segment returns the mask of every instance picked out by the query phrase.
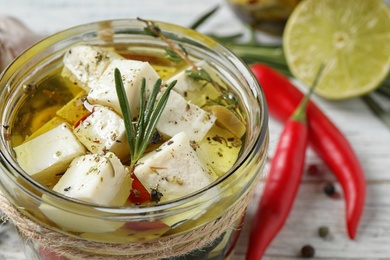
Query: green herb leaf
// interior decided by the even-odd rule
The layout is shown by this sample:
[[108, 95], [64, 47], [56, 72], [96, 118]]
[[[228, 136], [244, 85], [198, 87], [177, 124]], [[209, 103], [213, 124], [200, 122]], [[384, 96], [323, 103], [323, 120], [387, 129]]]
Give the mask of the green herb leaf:
[[144, 30], [145, 33], [154, 37], [159, 37], [159, 35], [161, 32], [160, 27], [159, 29], [158, 25], [151, 21], [150, 21], [148, 26], [145, 27]]
[[130, 155], [131, 159], [130, 166], [135, 165], [137, 161], [141, 158], [155, 130], [158, 121], [167, 103], [171, 89], [175, 86], [176, 81], [173, 81], [169, 86], [165, 88], [157, 101], [157, 96], [160, 91], [162, 80], [158, 78], [153, 88], [147, 101], [146, 100], [146, 81], [143, 77], [140, 89], [140, 110], [138, 120], [136, 124], [136, 128], [134, 129], [130, 108], [125, 90], [123, 84], [122, 77], [120, 71], [116, 68], [114, 73], [115, 79], [115, 84], [119, 102], [123, 116], [130, 150]]
[[116, 68], [114, 72], [115, 82], [117, 94], [122, 113], [123, 115], [124, 123], [126, 127], [126, 134], [128, 138], [128, 141], [130, 149], [130, 154], [134, 154], [135, 141], [134, 134], [131, 112], [130, 108], [125, 91], [120, 71]]
[[166, 51], [166, 55], [168, 58], [170, 60], [176, 63], [181, 63], [179, 62], [183, 61], [182, 57], [176, 52], [169, 48], [166, 48], [165, 51]]
[[196, 29], [202, 24], [210, 17], [219, 9], [219, 7], [218, 5], [200, 17], [190, 26], [188, 27], [194, 30]]
[[368, 107], [374, 114], [376, 116], [390, 129], [390, 111], [386, 111], [370, 94], [366, 94], [368, 95], [362, 96], [362, 100], [365, 102]]
[[204, 69], [201, 68], [197, 70], [193, 69], [187, 70], [185, 71], [187, 76], [188, 76], [195, 80], [204, 80], [208, 82], [212, 82], [212, 80], [210, 76]]

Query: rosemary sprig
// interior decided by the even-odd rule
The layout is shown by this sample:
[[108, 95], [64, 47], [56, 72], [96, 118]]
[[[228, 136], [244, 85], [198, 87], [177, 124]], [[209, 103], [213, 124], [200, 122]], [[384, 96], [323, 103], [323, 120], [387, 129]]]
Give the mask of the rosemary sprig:
[[161, 30], [158, 26], [157, 24], [152, 21], [146, 20], [140, 18], [136, 18], [140, 21], [144, 22], [146, 25], [145, 29], [144, 27], [144, 32], [154, 37], [158, 37], [167, 44], [170, 50], [179, 55], [181, 59], [186, 61], [186, 63], [190, 65], [190, 66], [195, 69], [198, 67], [188, 58], [187, 53], [177, 47], [169, 40], [162, 34]]
[[[205, 80], [211, 84], [216, 88], [218, 92], [223, 93], [223, 88], [209, 76], [207, 72], [203, 69], [199, 67], [189, 58], [187, 52], [182, 45], [176, 46], [169, 40], [164, 36], [157, 24], [152, 21], [146, 20], [140, 18], [136, 18], [146, 24], [144, 31], [148, 34], [154, 37], [158, 37], [168, 45], [169, 51], [167, 52], [174, 52], [192, 68], [187, 70], [187, 74], [193, 76], [197, 75], [196, 79], [201, 79]], [[177, 59], [177, 57], [174, 58]]]
[[120, 71], [116, 68], [114, 73], [115, 79], [115, 85], [120, 106], [123, 116], [127, 136], [130, 149], [130, 167], [132, 168], [142, 156], [155, 130], [158, 121], [167, 103], [171, 89], [175, 86], [176, 82], [175, 80], [168, 86], [165, 89], [157, 101], [157, 96], [160, 90], [162, 84], [162, 80], [158, 79], [155, 84], [147, 101], [146, 100], [146, 81], [144, 77], [142, 80], [140, 94], [140, 110], [138, 120], [134, 130], [134, 126], [130, 108], [125, 90], [123, 84], [122, 77]]

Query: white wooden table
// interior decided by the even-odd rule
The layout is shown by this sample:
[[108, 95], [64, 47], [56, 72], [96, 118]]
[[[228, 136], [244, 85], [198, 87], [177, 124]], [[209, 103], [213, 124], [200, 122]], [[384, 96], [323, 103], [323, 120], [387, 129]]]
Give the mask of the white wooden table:
[[[308, 164], [314, 163], [324, 167], [323, 177], [315, 177], [305, 174], [294, 206], [286, 225], [272, 243], [266, 253], [265, 259], [299, 259], [300, 248], [305, 244], [310, 244], [316, 249], [316, 259], [390, 259], [390, 131], [371, 113], [360, 99], [338, 102], [331, 102], [315, 97], [315, 101], [348, 138], [360, 159], [365, 171], [368, 184], [367, 203], [357, 237], [354, 241], [349, 240], [346, 235], [343, 199], [332, 199], [323, 194], [322, 187], [326, 181], [335, 181], [334, 177], [313, 152], [308, 153]], [[234, 33], [245, 29], [235, 17], [222, 0], [199, 0], [195, 1], [175, 0], [98, 0], [59, 0], [55, 1], [51, 0], [0, 0], [0, 12], [15, 16], [39, 33], [45, 35], [79, 24], [103, 19], [130, 18], [139, 17], [170, 22], [185, 26], [189, 25], [201, 14], [220, 3], [221, 9], [205, 24], [198, 29], [202, 32]], [[0, 260], [25, 259], [15, 231], [10, 224], [0, 227]], [[257, 195], [248, 211], [246, 222], [233, 258], [239, 260], [244, 259], [250, 226], [259, 196]], [[270, 118], [270, 156], [272, 156], [283, 125]], [[331, 236], [326, 239], [317, 236], [318, 228], [324, 225], [329, 227]], [[390, 102], [383, 100], [384, 105], [390, 110]], [[337, 190], [341, 192], [340, 186], [336, 183]]]

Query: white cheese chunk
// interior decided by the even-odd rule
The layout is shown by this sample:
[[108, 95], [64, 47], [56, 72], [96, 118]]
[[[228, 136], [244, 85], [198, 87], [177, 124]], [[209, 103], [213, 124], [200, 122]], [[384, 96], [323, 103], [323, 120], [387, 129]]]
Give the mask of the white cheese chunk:
[[156, 126], [157, 130], [164, 134], [172, 137], [176, 134], [181, 132], [185, 132], [191, 141], [197, 142], [201, 140], [212, 126], [216, 120], [216, 117], [196, 105], [188, 102], [180, 95], [174, 91], [171, 91], [169, 98], [162, 114]]
[[109, 152], [106, 155], [89, 154], [78, 157], [74, 159], [67, 170], [53, 189], [55, 191], [70, 197], [80, 200], [96, 204], [107, 206], [122, 206], [126, 201], [130, 193], [131, 185], [131, 180], [128, 169], [122, 165], [119, 159], [113, 153]]
[[96, 217], [97, 212], [89, 207], [83, 207], [83, 205], [78, 204], [70, 202], [63, 202], [59, 203], [58, 200], [55, 200], [43, 194], [42, 199], [42, 204], [38, 207], [44, 215], [53, 222], [57, 224], [61, 229], [70, 231], [83, 233], [84, 232], [96, 233], [100, 235], [100, 233], [111, 232], [115, 231], [123, 226], [124, 222], [117, 222], [102, 218]]
[[200, 190], [208, 185], [216, 179], [215, 173], [204, 164], [198, 157], [191, 145], [188, 137], [184, 132], [180, 132], [162, 145], [156, 150], [149, 153], [140, 159], [135, 168], [134, 173], [146, 189], [150, 191], [154, 189], [163, 194], [160, 201], [167, 201], [179, 198]]
[[85, 153], [85, 148], [82, 146], [74, 135], [71, 129], [64, 123], [40, 135], [35, 138], [16, 147], [14, 149], [18, 163], [26, 172], [39, 181], [46, 183], [55, 178], [55, 176], [65, 171], [74, 158]]
[[64, 56], [63, 60], [64, 66], [62, 73], [63, 76], [68, 77], [73, 81], [77, 82], [79, 86], [88, 91], [100, 77], [105, 69], [113, 59], [122, 59], [124, 58], [111, 49], [105, 48], [101, 48], [96, 46], [80, 45], [79, 46], [75, 46], [69, 49]]
[[124, 122], [120, 116], [109, 108], [101, 106], [94, 106], [91, 114], [74, 129], [74, 133], [82, 144], [84, 144], [89, 151], [93, 153], [103, 154], [108, 151], [115, 153], [117, 157], [122, 159], [129, 158], [129, 149]]
[[112, 108], [121, 115], [120, 103], [119, 103], [115, 86], [114, 69], [118, 68], [121, 73], [124, 87], [126, 93], [132, 116], [135, 117], [139, 114], [140, 100], [140, 89], [143, 77], [146, 81], [146, 89], [147, 97], [159, 77], [157, 73], [149, 63], [135, 60], [114, 60], [109, 65], [88, 95], [87, 99], [92, 104], [98, 104]]
[[[124, 204], [130, 194], [131, 184], [131, 178], [128, 169], [123, 166], [113, 153], [108, 153], [104, 156], [91, 154], [78, 157], [72, 161], [71, 165], [53, 189], [63, 195], [87, 202], [108, 206], [120, 206]], [[43, 203], [39, 207], [43, 214], [63, 229], [78, 232], [101, 233], [108, 232], [112, 232], [123, 226], [124, 222], [117, 222], [102, 218], [93, 217], [97, 212], [81, 205], [68, 202], [55, 205], [59, 203], [44, 195], [42, 198]]]

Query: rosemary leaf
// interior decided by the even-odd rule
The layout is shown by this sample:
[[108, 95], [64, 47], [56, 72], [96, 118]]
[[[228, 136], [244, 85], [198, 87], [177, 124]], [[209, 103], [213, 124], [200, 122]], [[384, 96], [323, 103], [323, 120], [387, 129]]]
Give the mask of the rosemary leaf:
[[[145, 104], [144, 106], [144, 110], [146, 111], [142, 111], [142, 119], [140, 118], [138, 119], [146, 123], [145, 124], [144, 127], [141, 133], [140, 131], [139, 137], [143, 142], [140, 143], [136, 150], [135, 155], [137, 157], [141, 157], [149, 142], [152, 132], [153, 134], [154, 128], [157, 123], [153, 125], [152, 121], [151, 123], [153, 113], [154, 111], [154, 107], [156, 100], [158, 94], [162, 83], [162, 79], [158, 79], [154, 85], [154, 86], [151, 92], [145, 107]], [[148, 130], [149, 126], [150, 128], [152, 123], [153, 128], [152, 130]], [[151, 131], [150, 137], [148, 139], [148, 131]], [[141, 110], [140, 112], [140, 117], [141, 115]], [[146, 142], [143, 140], [147, 140]]]
[[126, 134], [128, 138], [128, 141], [130, 149], [130, 155], [134, 154], [135, 144], [135, 142], [133, 126], [131, 113], [124, 87], [120, 71], [116, 68], [114, 72], [116, 89], [119, 102], [123, 116], [124, 121], [126, 128]]
[[145, 127], [145, 123], [144, 116], [145, 112], [146, 88], [146, 82], [145, 78], [142, 78], [142, 81], [140, 91], [140, 112], [136, 126], [135, 145], [135, 151], [138, 151], [141, 146], [141, 142], [143, 141], [143, 135], [142, 137]]
[[383, 81], [381, 85], [376, 91], [377, 92], [384, 96], [388, 98], [390, 98], [390, 76], [388, 77]]
[[[146, 126], [144, 138], [146, 140], [148, 140], [148, 142], [143, 143], [143, 148], [142, 146], [140, 150], [144, 151], [145, 150], [147, 145], [153, 134], [157, 124], [165, 107], [169, 97], [170, 92], [175, 85], [176, 85], [177, 81], [176, 80], [170, 83], [170, 84], [164, 91], [157, 102], [150, 116], [150, 119], [146, 122], [148, 122], [148, 125]], [[156, 87], [158, 85], [155, 85], [155, 89], [159, 90], [160, 86]]]
[[211, 10], [200, 17], [190, 26], [188, 27], [194, 30], [196, 29], [202, 24], [210, 17], [219, 9], [219, 7], [218, 5], [212, 9]]
[[384, 110], [380, 104], [371, 97], [372, 96], [368, 94], [368, 95], [363, 96], [362, 99], [366, 104], [371, 111], [390, 129], [390, 110], [389, 112]]
[[162, 80], [160, 79], [158, 79], [155, 84], [150, 94], [149, 98], [147, 102], [147, 105], [145, 109], [145, 113], [144, 118], [145, 116], [145, 121], [148, 122], [150, 121], [153, 110], [157, 96], [159, 92], [161, 86]]
[[238, 40], [243, 37], [243, 34], [241, 33], [236, 33], [231, 35], [227, 35], [221, 36], [213, 33], [209, 33], [208, 36], [219, 42], [220, 42], [226, 45], [230, 43], [234, 43]]

